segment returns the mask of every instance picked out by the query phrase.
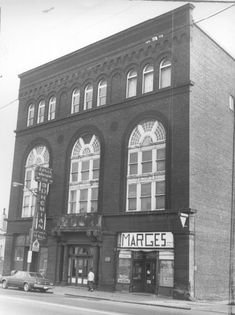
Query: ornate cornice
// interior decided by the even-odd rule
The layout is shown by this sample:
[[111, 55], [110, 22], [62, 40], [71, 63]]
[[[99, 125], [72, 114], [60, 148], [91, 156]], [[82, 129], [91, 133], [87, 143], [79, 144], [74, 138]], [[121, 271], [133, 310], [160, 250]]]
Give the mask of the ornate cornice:
[[[105, 73], [108, 77], [115, 68], [122, 70], [126, 69], [130, 63], [141, 64], [144, 60], [144, 59], [151, 58], [155, 61], [164, 51], [171, 52], [172, 44], [177, 46], [189, 39], [189, 35], [185, 31], [175, 33], [173, 39], [171, 34], [156, 36], [146, 40], [146, 42], [136, 43], [124, 50], [114, 53], [92, 61], [87, 64], [79, 65], [78, 67], [74, 67], [62, 73], [57, 73], [46, 79], [21, 87], [19, 94], [19, 97], [22, 102], [31, 98], [37, 99], [40, 96], [44, 94], [46, 95], [52, 91], [59, 92], [63, 88], [69, 88], [76, 83], [82, 85], [84, 81], [89, 79], [95, 81], [98, 76]], [[63, 60], [59, 61], [63, 63]]]

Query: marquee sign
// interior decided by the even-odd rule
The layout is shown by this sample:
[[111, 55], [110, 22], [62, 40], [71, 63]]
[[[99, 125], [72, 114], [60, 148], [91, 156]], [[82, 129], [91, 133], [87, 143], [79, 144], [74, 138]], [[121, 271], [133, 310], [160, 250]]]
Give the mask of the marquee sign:
[[132, 233], [121, 233], [119, 234], [118, 243], [118, 247], [123, 248], [155, 248], [174, 248], [173, 233], [171, 232], [138, 232]]

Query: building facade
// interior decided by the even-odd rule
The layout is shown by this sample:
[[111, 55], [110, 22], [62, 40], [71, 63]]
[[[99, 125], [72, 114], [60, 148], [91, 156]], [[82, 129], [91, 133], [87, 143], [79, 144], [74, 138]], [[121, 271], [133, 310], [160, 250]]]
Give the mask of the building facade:
[[123, 290], [137, 292], [147, 292], [186, 298], [190, 296], [200, 298], [227, 295], [229, 262], [229, 238], [232, 179], [231, 175], [234, 115], [233, 108], [235, 80], [234, 60], [192, 21], [193, 5], [186, 5], [145, 22], [20, 75], [19, 106], [12, 180], [24, 183], [23, 189], [14, 187], [11, 192], [5, 255], [5, 274], [14, 269], [26, 269], [30, 242], [29, 233], [35, 213], [36, 197], [32, 192], [37, 186], [34, 175], [36, 165], [53, 169], [53, 180], [46, 199], [46, 225], [47, 237], [40, 241], [40, 252], [33, 252], [31, 268], [44, 273], [58, 284], [86, 286], [89, 267], [93, 267], [98, 288], [105, 290]]

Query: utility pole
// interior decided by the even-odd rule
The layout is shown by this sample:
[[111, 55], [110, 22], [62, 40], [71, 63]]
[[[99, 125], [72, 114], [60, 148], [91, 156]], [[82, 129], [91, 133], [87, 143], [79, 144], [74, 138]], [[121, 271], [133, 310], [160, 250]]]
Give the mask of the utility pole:
[[233, 102], [233, 117], [233, 141], [232, 148], [233, 152], [232, 157], [232, 169], [231, 200], [231, 208], [230, 239], [230, 244], [229, 275], [229, 310], [228, 314], [231, 315], [235, 315], [235, 243], [234, 245], [235, 239], [235, 112], [234, 99]]

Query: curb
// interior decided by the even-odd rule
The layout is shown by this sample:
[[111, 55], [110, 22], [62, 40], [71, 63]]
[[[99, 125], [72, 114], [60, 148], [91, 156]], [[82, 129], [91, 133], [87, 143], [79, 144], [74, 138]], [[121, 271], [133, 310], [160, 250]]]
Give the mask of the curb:
[[167, 308], [180, 309], [187, 310], [191, 310], [191, 307], [187, 307], [172, 305], [167, 305], [151, 303], [141, 302], [135, 301], [119, 300], [110, 298], [96, 297], [94, 296], [80, 295], [65, 293], [63, 294], [66, 296], [81, 298], [86, 298], [96, 300], [100, 300], [113, 301], [121, 303], [134, 304], [147, 305], [161, 307]]

